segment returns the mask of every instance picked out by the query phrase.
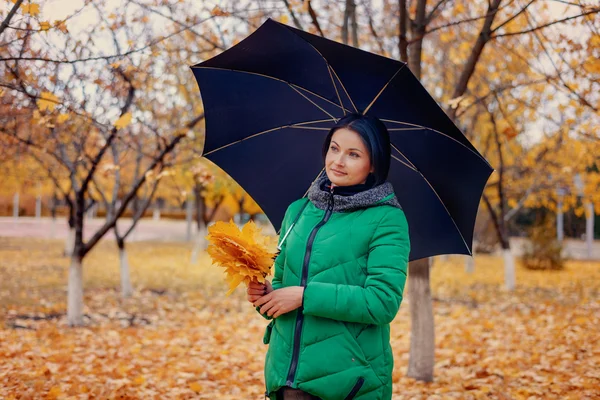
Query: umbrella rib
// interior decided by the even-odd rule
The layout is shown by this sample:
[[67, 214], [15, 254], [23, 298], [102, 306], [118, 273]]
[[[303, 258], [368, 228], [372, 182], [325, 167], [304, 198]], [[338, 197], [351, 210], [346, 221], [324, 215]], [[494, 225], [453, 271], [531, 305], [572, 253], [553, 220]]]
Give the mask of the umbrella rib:
[[337, 121], [337, 119], [332, 115], [325, 110], [305, 95], [300, 91], [290, 84], [287, 85], [290, 87], [299, 94], [311, 103], [316, 107], [322, 111], [333, 119]]
[[[474, 154], [484, 161], [490, 168], [492, 168], [488, 161], [480, 154], [476, 151], [475, 151], [456, 139], [444, 133], [432, 128], [425, 126], [410, 123], [406, 122], [386, 119], [381, 119], [382, 122], [390, 122], [404, 124], [412, 126], [419, 129], [426, 129], [443, 136], [448, 138], [462, 146], [467, 149]], [[418, 130], [416, 129], [392, 128], [387, 130], [389, 131], [412, 130]]]
[[[467, 249], [469, 251], [469, 255], [472, 255], [472, 252], [467, 243], [463, 235], [446, 206], [435, 189], [425, 176], [415, 166], [414, 171], [416, 172], [422, 177], [431, 189], [438, 199], [440, 203], [444, 208], [450, 219], [455, 227]], [[397, 151], [407, 160], [412, 164], [407, 156], [401, 152], [396, 146], [392, 144], [392, 147]], [[398, 159], [392, 156], [399, 161]]]
[[418, 170], [414, 167], [395, 156], [393, 154], [391, 157], [407, 167], [412, 170], [416, 172], [418, 172]]
[[327, 64], [328, 70], [328, 71], [337, 96], [341, 107], [344, 113], [344, 115], [346, 115], [346, 111], [341, 100], [341, 98], [333, 77], [331, 70], [332, 69], [328, 62]]
[[330, 120], [317, 120], [313, 121], [308, 121], [300, 122], [295, 124], [291, 124], [273, 128], [256, 133], [249, 136], [217, 148], [206, 153], [202, 154], [202, 156], [206, 156], [226, 148], [240, 143], [245, 141], [262, 135], [273, 131], [282, 129], [290, 127], [293, 128], [301, 128], [310, 129], [310, 127], [296, 126], [299, 124], [306, 124], [319, 122], [332, 121]]
[[342, 87], [346, 93], [356, 112], [358, 113], [358, 111], [347, 91], [345, 87], [339, 78], [339, 77], [324, 55], [310, 42], [306, 39], [298, 34], [288, 27], [289, 30], [301, 39], [303, 40], [317, 52], [322, 58], [328, 68], [328, 70], [332, 79], [332, 84], [334, 88], [338, 94], [338, 97], [340, 102], [340, 106], [345, 113], [346, 109], [343, 105], [340, 97], [339, 99], [339, 94], [331, 73], [335, 74]]
[[[355, 104], [349, 94], [345, 86], [341, 80], [338, 75], [332, 67], [331, 67], [328, 62], [327, 65], [331, 68], [331, 72], [335, 75], [338, 81], [344, 90], [354, 109], [357, 114], [358, 112], [358, 110]], [[335, 87], [335, 82], [334, 85]]]
[[323, 120], [316, 120], [304, 122], [296, 123], [295, 123], [290, 126], [301, 126], [307, 124], [317, 123], [324, 122], [334, 122], [337, 120], [335, 119], [325, 119]]
[[383, 87], [371, 102], [362, 113], [363, 115], [367, 115], [366, 114], [375, 102], [380, 96], [392, 81], [398, 74], [407, 64], [403, 64]]
[[291, 125], [288, 127], [292, 128], [301, 129], [318, 130], [329, 131], [331, 128], [310, 127], [306, 126], [299, 126]]
[[209, 69], [225, 71], [230, 71], [252, 75], [256, 75], [281, 82], [286, 84], [291, 87], [299, 88], [337, 107], [342, 109], [344, 112], [347, 111], [345, 107], [341, 106], [330, 100], [314, 92], [303, 87], [287, 81], [274, 77], [267, 75], [254, 72], [238, 70], [234, 69], [229, 69], [214, 67], [198, 67], [194, 66], [190, 68], [197, 69]]

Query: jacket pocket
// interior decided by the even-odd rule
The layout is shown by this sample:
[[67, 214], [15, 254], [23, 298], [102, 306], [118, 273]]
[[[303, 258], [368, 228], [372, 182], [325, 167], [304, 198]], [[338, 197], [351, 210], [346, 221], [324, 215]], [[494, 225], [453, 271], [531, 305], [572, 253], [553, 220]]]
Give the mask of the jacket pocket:
[[263, 342], [265, 345], [270, 343], [270, 339], [272, 332], [272, 330], [276, 320], [274, 319], [273, 319], [266, 328], [263, 338]]
[[359, 378], [354, 386], [350, 392], [345, 398], [345, 400], [349, 400], [354, 399], [354, 398], [357, 394], [363, 385], [364, 383], [364, 379], [363, 377], [359, 377]]

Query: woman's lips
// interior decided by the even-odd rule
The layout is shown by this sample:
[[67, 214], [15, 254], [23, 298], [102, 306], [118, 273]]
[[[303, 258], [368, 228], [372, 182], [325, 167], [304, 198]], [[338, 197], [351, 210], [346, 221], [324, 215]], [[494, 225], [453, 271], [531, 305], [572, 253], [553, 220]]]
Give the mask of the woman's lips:
[[332, 169], [331, 171], [336, 175], [341, 176], [346, 175], [346, 174]]

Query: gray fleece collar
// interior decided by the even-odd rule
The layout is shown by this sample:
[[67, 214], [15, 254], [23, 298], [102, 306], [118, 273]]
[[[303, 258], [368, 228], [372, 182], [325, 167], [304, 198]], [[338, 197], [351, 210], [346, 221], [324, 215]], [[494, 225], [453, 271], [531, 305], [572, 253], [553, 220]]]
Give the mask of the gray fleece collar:
[[[390, 205], [401, 208], [394, 191], [392, 184], [388, 182], [382, 184], [350, 196], [333, 195], [334, 202], [333, 209], [334, 212], [349, 211], [381, 205]], [[327, 179], [327, 175], [323, 175], [313, 183], [310, 188], [308, 194], [309, 199], [318, 209], [327, 210], [331, 196], [329, 192], [321, 189], [322, 183]], [[390, 199], [380, 202], [380, 201], [393, 194]]]

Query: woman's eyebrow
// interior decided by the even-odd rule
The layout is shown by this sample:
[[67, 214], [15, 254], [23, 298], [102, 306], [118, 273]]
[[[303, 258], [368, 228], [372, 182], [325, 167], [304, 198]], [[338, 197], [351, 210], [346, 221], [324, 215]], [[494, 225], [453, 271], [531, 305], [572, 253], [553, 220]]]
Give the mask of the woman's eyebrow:
[[[363, 151], [359, 149], [355, 148], [351, 148], [348, 150], [355, 150], [359, 152], [363, 153]], [[334, 143], [339, 147], [341, 147], [338, 143], [332, 140], [332, 143]]]

